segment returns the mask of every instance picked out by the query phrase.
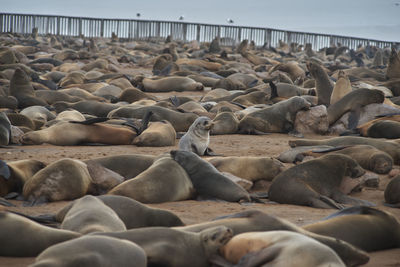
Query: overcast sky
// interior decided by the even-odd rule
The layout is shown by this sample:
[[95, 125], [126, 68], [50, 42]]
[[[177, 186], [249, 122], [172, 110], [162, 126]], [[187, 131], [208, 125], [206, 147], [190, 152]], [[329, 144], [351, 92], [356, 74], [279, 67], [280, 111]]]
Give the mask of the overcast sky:
[[172, 0], [77, 0], [1, 0], [1, 12], [41, 14], [79, 16], [115, 18], [136, 18], [136, 13], [141, 13], [141, 19], [170, 20], [176, 20], [183, 15], [186, 22], [198, 22], [216, 24], [227, 24], [227, 18], [234, 19], [234, 25], [247, 26], [267, 27], [280, 29], [319, 32], [353, 36], [392, 41], [400, 41], [400, 0], [268, 0]]

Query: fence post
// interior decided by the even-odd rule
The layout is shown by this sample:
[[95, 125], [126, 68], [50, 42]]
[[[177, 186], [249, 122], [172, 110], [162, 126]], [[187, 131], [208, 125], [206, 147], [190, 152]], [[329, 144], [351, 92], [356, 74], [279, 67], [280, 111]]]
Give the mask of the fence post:
[[242, 37], [242, 27], [239, 27], [238, 34], [238, 40], [237, 40], [240, 44]]
[[187, 42], [187, 24], [185, 24], [187, 23], [183, 24], [183, 41], [186, 42]]
[[200, 29], [200, 24], [198, 24], [197, 27], [196, 40], [198, 40], [196, 41], [200, 43], [200, 33], [201, 27]]

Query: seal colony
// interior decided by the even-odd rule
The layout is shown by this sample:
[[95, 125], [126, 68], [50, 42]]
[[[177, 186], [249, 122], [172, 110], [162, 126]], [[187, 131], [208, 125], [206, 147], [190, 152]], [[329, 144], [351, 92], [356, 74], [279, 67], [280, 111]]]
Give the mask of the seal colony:
[[[157, 265], [182, 266], [226, 266], [227, 262], [259, 265], [282, 259], [289, 265], [294, 261], [307, 265], [328, 264], [335, 266], [366, 264], [371, 252], [399, 248], [399, 181], [398, 172], [400, 161], [398, 137], [400, 77], [398, 48], [360, 47], [355, 51], [339, 44], [317, 51], [312, 51], [312, 46], [280, 43], [279, 47], [256, 48], [253, 42], [243, 41], [237, 48], [219, 46], [217, 37], [212, 44], [184, 43], [179, 40], [140, 42], [121, 42], [114, 33], [112, 40], [32, 35], [28, 38], [10, 34], [0, 34], [0, 143], [2, 151], [0, 165], [0, 204], [0, 222], [5, 246], [0, 249], [0, 256], [37, 257], [32, 266], [74, 264], [81, 262], [100, 266], [108, 264], [122, 266], [135, 262], [136, 266]], [[28, 206], [40, 204], [39, 211], [58, 204], [67, 201], [64, 207], [50, 215], [38, 215]], [[283, 148], [278, 138], [288, 138], [287, 134], [307, 138], [289, 141], [287, 157], [276, 158]], [[22, 159], [43, 148], [62, 149], [63, 153], [47, 156], [36, 152], [37, 159]], [[220, 206], [226, 218], [208, 221]], [[267, 213], [272, 201], [289, 205], [274, 204], [278, 218]], [[319, 221], [323, 216], [343, 208], [326, 221]], [[295, 205], [304, 205], [327, 210], [312, 210]], [[288, 217], [303, 229], [278, 217]], [[215, 158], [210, 147], [223, 154]], [[297, 209], [307, 219], [296, 218]], [[258, 134], [255, 137], [228, 134]], [[260, 245], [247, 246], [248, 239]], [[197, 210], [202, 208], [209, 210], [209, 215]], [[104, 157], [98, 158], [89, 151], [94, 151]], [[15, 227], [24, 227], [24, 232], [15, 231]], [[313, 249], [299, 251], [304, 245]], [[350, 230], [355, 223], [358, 231]], [[80, 149], [79, 156], [72, 149]], [[97, 145], [86, 148], [79, 145]]]

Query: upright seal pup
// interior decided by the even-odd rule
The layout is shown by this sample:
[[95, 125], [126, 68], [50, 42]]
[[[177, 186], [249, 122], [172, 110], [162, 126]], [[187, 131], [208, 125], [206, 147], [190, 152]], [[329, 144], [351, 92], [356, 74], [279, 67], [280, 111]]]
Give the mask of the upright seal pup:
[[369, 202], [353, 198], [346, 195], [339, 190], [341, 184], [344, 176], [348, 176], [355, 178], [364, 174], [365, 172], [354, 160], [347, 156], [336, 154], [330, 154], [295, 166], [281, 173], [275, 177], [269, 189], [269, 200], [284, 204], [289, 204], [309, 206], [319, 208], [342, 208], [335, 202], [346, 204], [358, 205], [362, 204], [367, 205], [372, 205]]
[[384, 192], [385, 204], [387, 206], [395, 208], [400, 208], [400, 176], [398, 175], [390, 181], [386, 187]]
[[10, 121], [7, 116], [4, 112], [0, 112], [0, 146], [6, 146], [10, 143], [11, 137], [11, 125]]
[[105, 236], [85, 236], [59, 244], [50, 247], [44, 251], [35, 259], [35, 263], [29, 266], [34, 267], [54, 266], [52, 267], [77, 266], [89, 266], [106, 267], [110, 266], [131, 267], [147, 267], [147, 258], [144, 250], [133, 242]]
[[55, 244], [79, 237], [81, 234], [75, 232], [64, 230], [56, 229], [44, 226], [18, 215], [8, 212], [0, 212], [0, 241], [2, 245], [0, 248], [0, 255], [4, 257], [34, 257], [47, 248]]
[[374, 103], [383, 103], [384, 99], [384, 95], [382, 91], [373, 89], [357, 89], [347, 94], [336, 102], [328, 107], [327, 111], [328, 115], [328, 122], [330, 126], [337, 121], [341, 116], [347, 112], [351, 111], [349, 118], [349, 128], [353, 129], [357, 126], [360, 114], [360, 108], [366, 105]]
[[331, 95], [333, 90], [333, 85], [324, 69], [318, 64], [314, 62], [307, 62], [307, 67], [310, 72], [312, 76], [315, 80], [318, 100], [318, 105], [324, 105], [328, 107], [330, 104]]
[[364, 264], [370, 259], [367, 254], [361, 250], [344, 241], [330, 237], [316, 234], [303, 229], [286, 220], [277, 217], [257, 210], [246, 210], [248, 211], [241, 212], [223, 217], [212, 221], [181, 227], [177, 227], [177, 229], [194, 232], [198, 232], [213, 227], [223, 225], [233, 230], [233, 234], [236, 235], [247, 232], [268, 231], [284, 230], [287, 231], [297, 232], [312, 238], [332, 248], [348, 266], [354, 266]]
[[275, 133], [273, 132], [282, 133], [288, 133], [294, 130], [294, 123], [296, 115], [299, 110], [306, 110], [310, 108], [311, 104], [306, 100], [298, 96], [296, 96], [287, 100], [277, 103], [270, 107], [264, 108], [258, 111], [253, 112], [247, 115], [240, 120], [238, 133], [246, 134]]
[[115, 195], [120, 195], [129, 197], [143, 203], [161, 203], [171, 201], [187, 200], [191, 198], [194, 190], [193, 185], [183, 168], [169, 157], [162, 157], [157, 160], [147, 169], [134, 178], [124, 182], [113, 188], [108, 194]]
[[298, 233], [287, 231], [269, 231], [265, 232], [255, 232], [243, 233], [235, 236], [225, 245], [221, 249], [221, 253], [225, 259], [232, 263], [241, 266], [263, 266], [268, 265], [276, 267], [281, 266], [321, 266], [344, 267], [345, 265], [338, 255], [329, 247], [309, 237]]
[[65, 215], [60, 227], [63, 229], [85, 234], [96, 232], [110, 232], [127, 230], [124, 223], [113, 210], [96, 197], [89, 195], [87, 195], [75, 201], [71, 207]]
[[400, 144], [395, 143], [377, 139], [364, 137], [345, 136], [343, 137], [336, 137], [323, 140], [306, 139], [296, 140], [290, 140], [288, 144], [292, 147], [300, 146], [323, 145], [333, 146], [337, 147], [338, 146], [361, 145], [370, 145], [378, 149], [387, 153], [393, 158], [393, 162], [398, 165], [400, 164]]
[[303, 228], [311, 232], [343, 240], [351, 244], [368, 252], [393, 248], [400, 247], [400, 224], [394, 216], [384, 211], [364, 206], [354, 206], [340, 211], [331, 215], [325, 220], [303, 226]]
[[209, 260], [218, 253], [219, 248], [228, 242], [232, 235], [232, 230], [224, 226], [219, 226], [203, 230], [199, 233], [195, 233], [164, 227], [151, 227], [128, 230], [123, 232], [103, 233], [95, 234], [101, 236], [108, 236], [128, 240], [137, 244], [146, 251], [149, 266], [181, 266], [204, 267], [209, 266]]
[[213, 125], [213, 124], [210, 118], [203, 116], [197, 118], [189, 128], [187, 132], [183, 135], [178, 144], [180, 150], [191, 151], [201, 156], [205, 155], [209, 155], [210, 153], [208, 146], [210, 141], [210, 137], [209, 133]]
[[38, 145], [44, 143], [48, 143], [54, 145], [68, 146], [81, 144], [84, 143], [97, 143], [115, 145], [127, 145], [131, 144], [136, 136], [136, 132], [124, 127], [119, 127], [107, 124], [94, 123], [92, 124], [86, 124], [86, 122], [72, 121], [74, 122], [60, 122], [42, 130], [29, 132], [23, 135], [21, 139], [22, 144]]
[[273, 178], [281, 172], [283, 168], [283, 164], [277, 160], [269, 157], [214, 157], [208, 161], [221, 172], [227, 172], [244, 179], [251, 181], [263, 180], [272, 181]]
[[330, 100], [330, 104], [332, 105], [347, 94], [351, 92], [352, 90], [351, 84], [349, 79], [345, 73], [344, 71], [340, 70], [338, 75], [338, 79], [334, 87], [333, 88], [332, 94]]
[[224, 176], [210, 163], [202, 159], [196, 154], [190, 151], [174, 150], [170, 152], [172, 158], [182, 166], [189, 176], [198, 195], [220, 199], [232, 202], [246, 201], [250, 201], [250, 197], [247, 191], [240, 186], [236, 184], [228, 178]]

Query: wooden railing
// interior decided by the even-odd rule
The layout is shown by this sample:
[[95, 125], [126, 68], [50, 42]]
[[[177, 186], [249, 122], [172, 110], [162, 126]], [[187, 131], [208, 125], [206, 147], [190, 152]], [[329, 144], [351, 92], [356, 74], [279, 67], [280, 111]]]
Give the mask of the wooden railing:
[[318, 49], [339, 43], [353, 49], [360, 45], [366, 46], [367, 45], [376, 46], [381, 48], [393, 46], [400, 46], [400, 42], [394, 42], [344, 36], [303, 32], [290, 31], [267, 28], [221, 25], [180, 22], [125, 19], [113, 19], [44, 15], [0, 13], [0, 32], [7, 32], [23, 34], [30, 34], [33, 28], [37, 27], [39, 36], [48, 34], [64, 36], [72, 36], [101, 37], [110, 38], [113, 32], [120, 38], [128, 40], [136, 40], [165, 39], [170, 34], [174, 40], [181, 40], [186, 42], [196, 40], [199, 42], [211, 42], [215, 37], [219, 37], [222, 45], [233, 45], [245, 39], [252, 41], [258, 46], [266, 44], [276, 48], [279, 44], [279, 40], [289, 43], [294, 43], [302, 44], [311, 43], [314, 50]]

